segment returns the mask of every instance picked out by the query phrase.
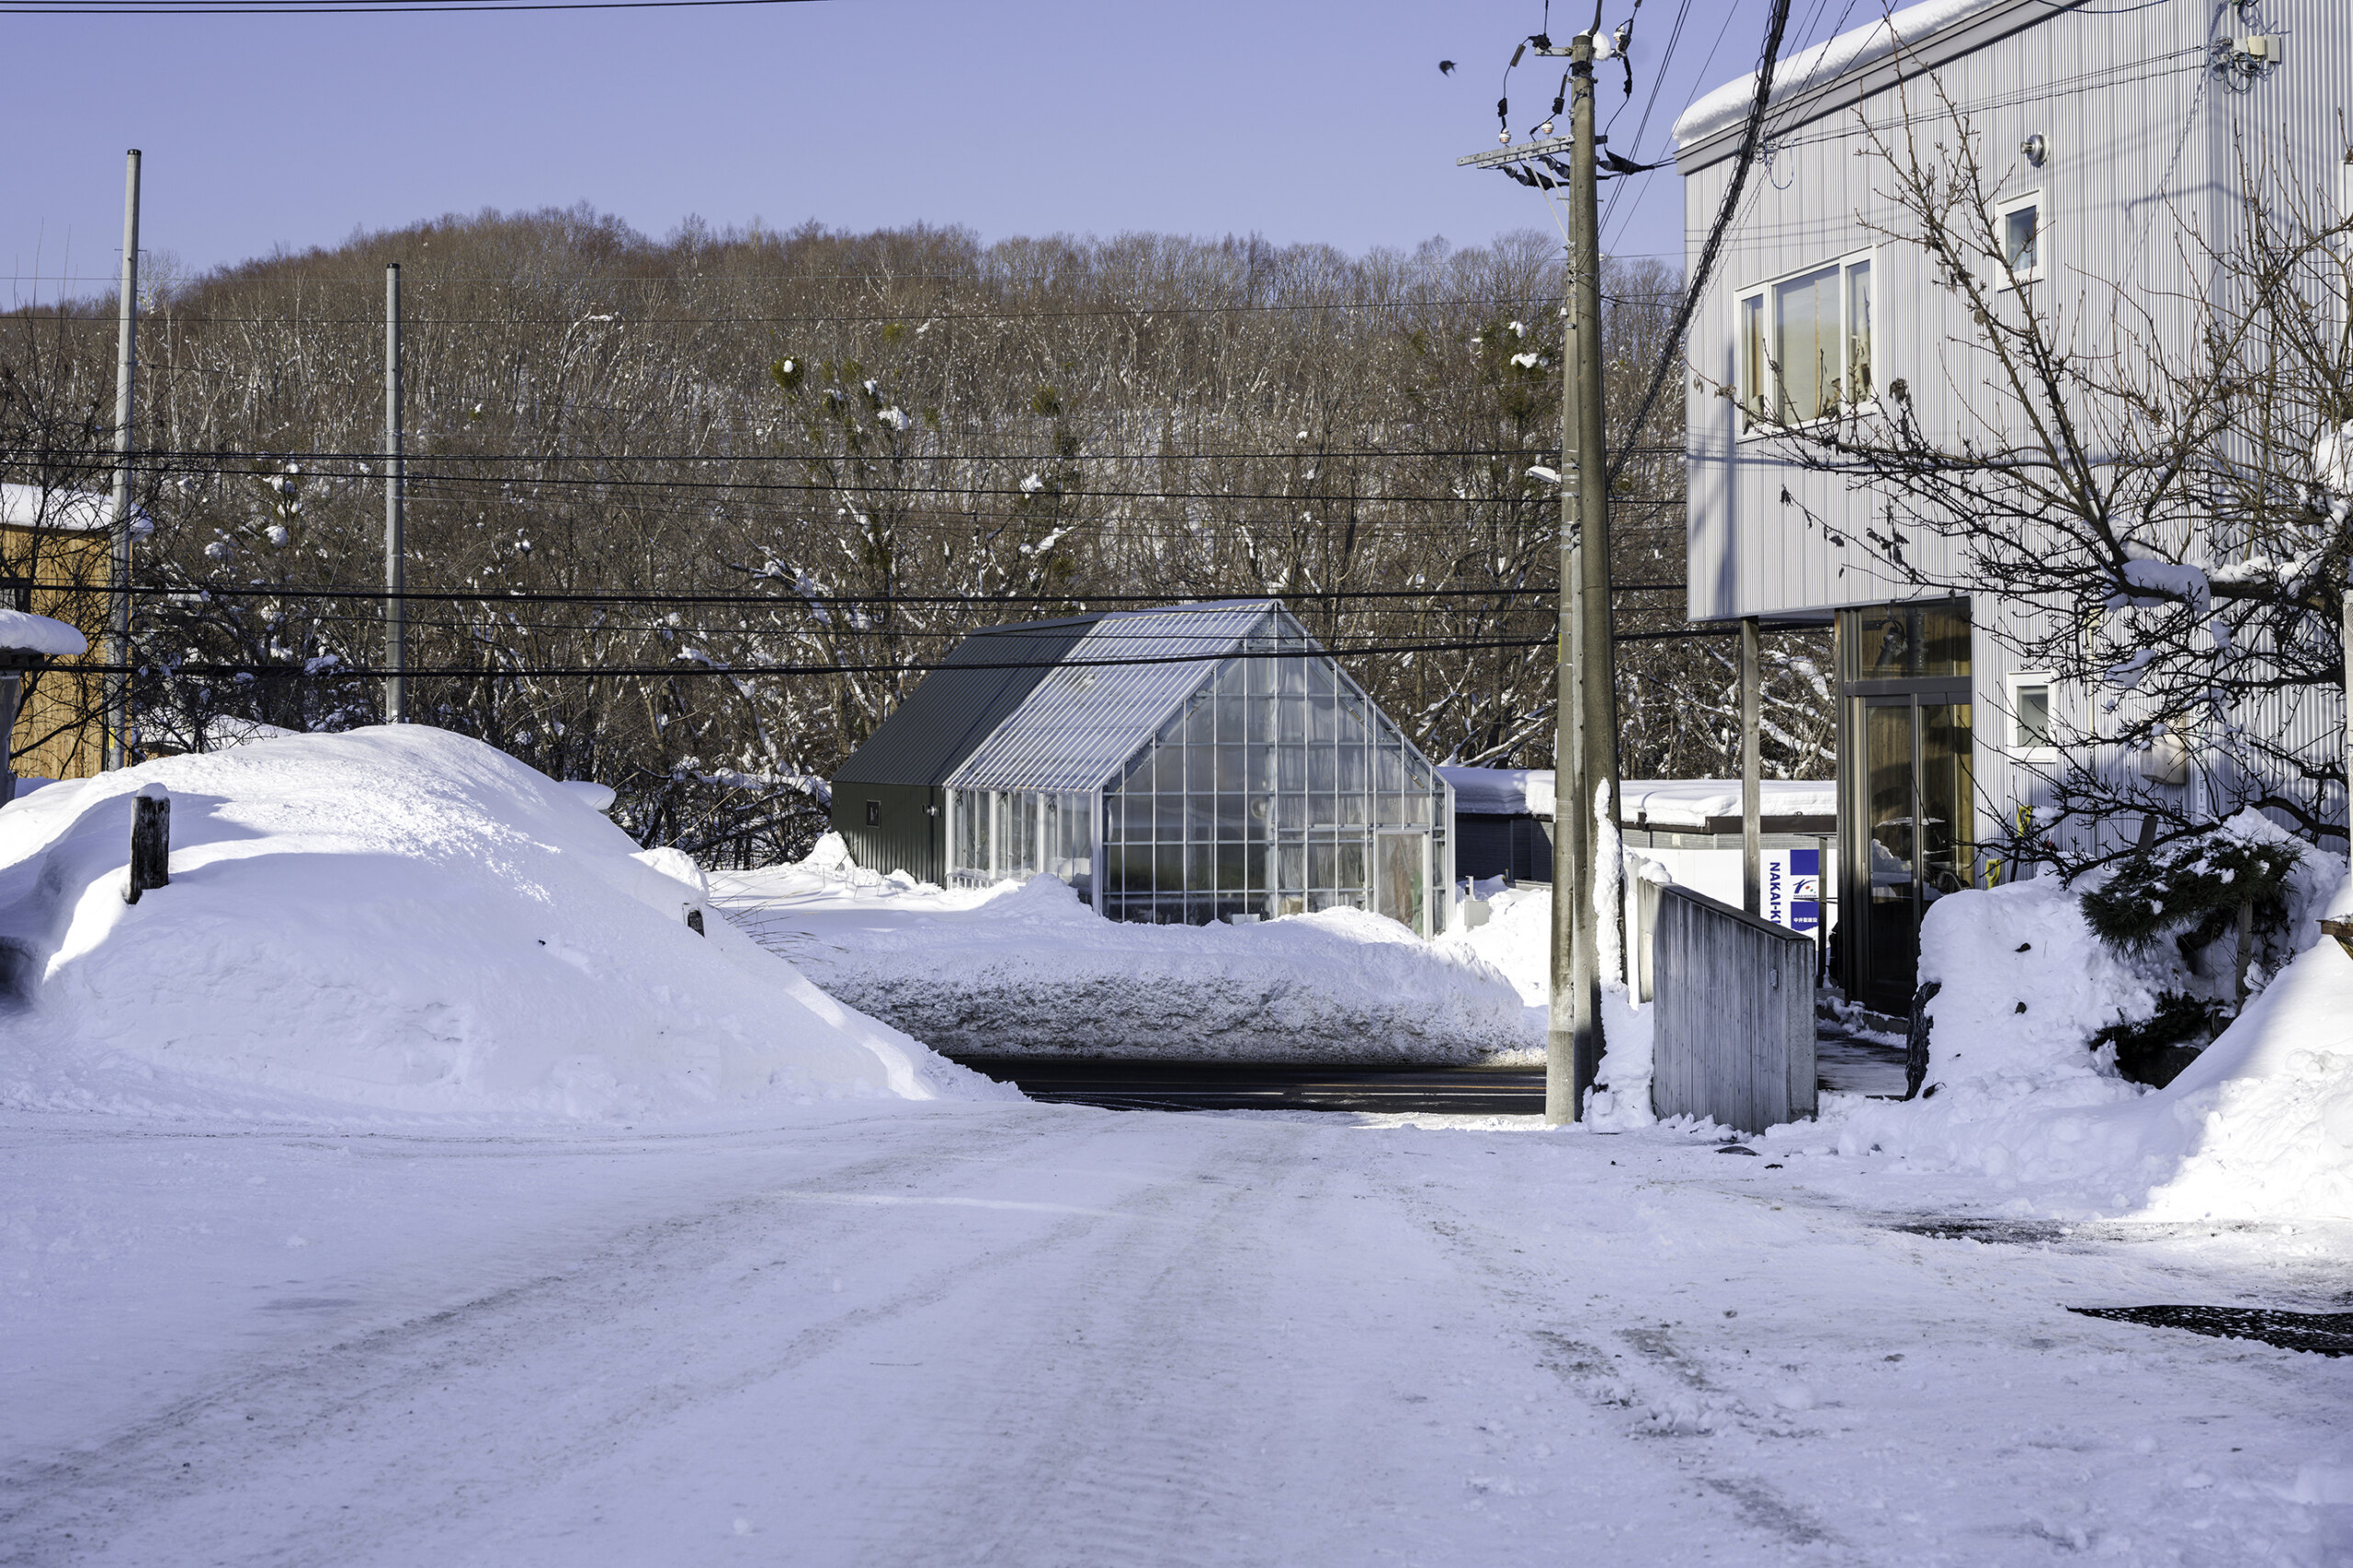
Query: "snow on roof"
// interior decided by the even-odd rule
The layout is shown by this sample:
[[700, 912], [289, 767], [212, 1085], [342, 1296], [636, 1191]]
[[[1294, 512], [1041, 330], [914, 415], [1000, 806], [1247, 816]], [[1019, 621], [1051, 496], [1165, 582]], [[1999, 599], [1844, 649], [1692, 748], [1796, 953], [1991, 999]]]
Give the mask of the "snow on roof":
[[0, 651], [29, 653], [56, 657], [76, 656], [87, 652], [87, 641], [74, 626], [55, 619], [8, 608], [0, 608]]
[[1437, 770], [1455, 790], [1457, 814], [1520, 815], [1551, 816], [1554, 811], [1553, 771], [1450, 766]]
[[[1704, 829], [1711, 820], [1740, 814], [1741, 787], [1738, 779], [1666, 780], [1628, 780], [1620, 784], [1621, 821], [1628, 826]], [[1450, 767], [1438, 770], [1455, 788], [1457, 814], [1552, 815], [1555, 812], [1554, 771]], [[1770, 818], [1835, 815], [1835, 785], [1828, 781], [1763, 780], [1761, 784], [1761, 815]]]
[[[1933, 33], [2008, 3], [2012, 0], [1923, 0], [1779, 62], [1770, 100], [1779, 105], [1809, 89], [1886, 59], [1901, 47], [1913, 45]], [[1757, 74], [1753, 71], [1717, 88], [1693, 103], [1676, 122], [1673, 134], [1678, 151], [1743, 120], [1755, 97]]]
[[[1626, 825], [1704, 828], [1711, 820], [1741, 814], [1741, 785], [1738, 779], [1704, 779], [1700, 780], [1625, 780], [1620, 787], [1620, 819]], [[1836, 815], [1836, 790], [1832, 781], [1761, 780], [1761, 815], [1768, 818]]]
[[[1106, 614], [1059, 660], [1063, 665], [1036, 684], [1019, 707], [972, 752], [945, 782], [953, 789], [1058, 791], [1096, 790], [1142, 746], [1186, 698], [1215, 673], [1217, 657], [1235, 651], [1252, 635], [1295, 638], [1304, 652], [1320, 652], [1301, 627], [1272, 600], [1231, 601]], [[1174, 660], [1154, 665], [1112, 661], [1150, 659]]]
[[87, 492], [51, 489], [21, 483], [0, 483], [0, 526], [78, 531], [102, 529], [110, 525], [114, 516], [112, 496]]

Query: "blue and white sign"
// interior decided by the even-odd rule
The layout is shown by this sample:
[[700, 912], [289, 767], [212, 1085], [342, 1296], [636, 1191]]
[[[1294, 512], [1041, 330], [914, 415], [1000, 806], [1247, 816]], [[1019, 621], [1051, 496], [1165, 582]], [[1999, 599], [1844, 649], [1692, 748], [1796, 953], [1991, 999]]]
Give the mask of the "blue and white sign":
[[1761, 914], [1766, 920], [1821, 940], [1821, 849], [1817, 848], [1766, 849], [1763, 854], [1763, 893]]

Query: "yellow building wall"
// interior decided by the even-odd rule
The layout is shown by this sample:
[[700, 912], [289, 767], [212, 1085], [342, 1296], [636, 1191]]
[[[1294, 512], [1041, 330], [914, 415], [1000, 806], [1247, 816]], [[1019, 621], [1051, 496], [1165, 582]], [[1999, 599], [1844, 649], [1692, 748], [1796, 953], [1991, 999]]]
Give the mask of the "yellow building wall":
[[[104, 663], [103, 637], [111, 540], [104, 530], [41, 528], [0, 526], [0, 584], [29, 585], [29, 610], [74, 625], [90, 642], [90, 653], [79, 658], [57, 660], [25, 681], [11, 742], [12, 768], [16, 774], [62, 779], [88, 777], [101, 771], [103, 733], [102, 676], [76, 672], [77, 665]], [[10, 608], [25, 601], [13, 590], [4, 599]]]

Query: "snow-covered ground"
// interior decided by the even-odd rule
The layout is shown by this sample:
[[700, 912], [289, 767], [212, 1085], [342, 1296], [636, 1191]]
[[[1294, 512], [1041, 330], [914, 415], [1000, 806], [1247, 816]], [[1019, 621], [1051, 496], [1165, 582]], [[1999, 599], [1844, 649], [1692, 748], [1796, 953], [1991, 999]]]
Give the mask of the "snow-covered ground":
[[1927, 1174], [1887, 1155], [1782, 1149], [1747, 1158], [1665, 1128], [1611, 1137], [1506, 1120], [1428, 1125], [1326, 1115], [1175, 1116], [1028, 1104], [792, 1107], [732, 1131], [289, 1124], [1, 1113], [0, 1560], [42, 1563], [632, 1564], [1783, 1563], [1927, 1565], [2343, 1563], [2353, 1551], [2353, 1362], [2072, 1314], [2064, 1308], [2178, 1301], [2339, 1307], [2351, 1235], [2343, 1224], [1999, 1226], [1967, 1240], [1944, 1225], [2000, 1196], [1985, 1177]]
[[831, 838], [805, 863], [712, 877], [712, 899], [734, 923], [835, 997], [944, 1051], [985, 1054], [1112, 1055], [1286, 1062], [1434, 1064], [1468, 1062], [1541, 1046], [1511, 979], [1466, 945], [1423, 942], [1397, 922], [1356, 910], [1337, 910], [1246, 926], [1156, 926], [1104, 921], [1055, 878], [952, 892], [854, 869]]
[[[1487, 926], [1427, 945], [1361, 915], [1202, 931], [1108, 926], [1052, 883], [966, 894], [864, 885], [810, 868], [722, 890], [792, 963], [722, 922], [690, 865], [633, 848], [585, 798], [473, 743], [421, 730], [278, 738], [47, 790], [0, 810], [0, 926], [11, 1000], [0, 1029], [0, 1563], [1051, 1564], [1670, 1563], [2353, 1564], [2353, 1362], [2068, 1312], [2172, 1303], [2342, 1313], [2353, 1240], [2353, 959], [2296, 926], [2298, 956], [2188, 1074], [2147, 1094], [2083, 1049], [2069, 1012], [2120, 991], [2053, 885], [1941, 899], [1931, 1097], [1903, 1105], [1827, 1094], [1822, 1117], [1729, 1148], [1715, 1131], [1648, 1117], [1642, 1024], [1613, 1002], [1608, 1098], [1580, 1129], [1502, 1119], [1122, 1113], [1028, 1103], [813, 984], [863, 968], [945, 1010], [961, 987], [1086, 1016], [1055, 994], [1209, 970], [1227, 990], [1165, 991], [1165, 1030], [1400, 1028], [1408, 1011], [1521, 1037], [1541, 995], [1542, 895], [1499, 896]], [[172, 883], [123, 903], [130, 790], [156, 781], [174, 794]], [[961, 1040], [1058, 1050], [1047, 1025], [974, 1011]]]

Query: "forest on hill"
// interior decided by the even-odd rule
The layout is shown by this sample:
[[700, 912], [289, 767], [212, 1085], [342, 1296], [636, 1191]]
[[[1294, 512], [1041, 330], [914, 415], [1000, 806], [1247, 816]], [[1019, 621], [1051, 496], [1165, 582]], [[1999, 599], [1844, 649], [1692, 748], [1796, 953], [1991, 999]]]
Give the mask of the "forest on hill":
[[[822, 781], [963, 633], [1142, 599], [1280, 596], [1432, 756], [1473, 764], [1551, 765], [1560, 414], [1560, 245], [1531, 231], [1484, 246], [1346, 255], [1327, 247], [1145, 234], [983, 242], [962, 229], [717, 231], [693, 223], [661, 240], [583, 209], [449, 218], [153, 285], [138, 328], [134, 748], [202, 749], [229, 720], [335, 730], [381, 717], [383, 557], [384, 266], [403, 267], [407, 582], [408, 612], [411, 717], [484, 738], [552, 775], [611, 783], [632, 832], [722, 865], [795, 853], [822, 825]], [[1633, 777], [1721, 776], [1737, 763], [1733, 642], [1683, 633], [1682, 399], [1672, 384], [1642, 429], [1610, 428], [1631, 453], [1612, 498], [1624, 765]], [[0, 314], [0, 478], [62, 508], [110, 484], [116, 326], [111, 299]], [[1610, 261], [1603, 278], [1611, 411], [1622, 422], [1665, 346], [1681, 278], [1654, 263]], [[1824, 640], [1768, 640], [1768, 770], [1817, 777], [1830, 739]]]

